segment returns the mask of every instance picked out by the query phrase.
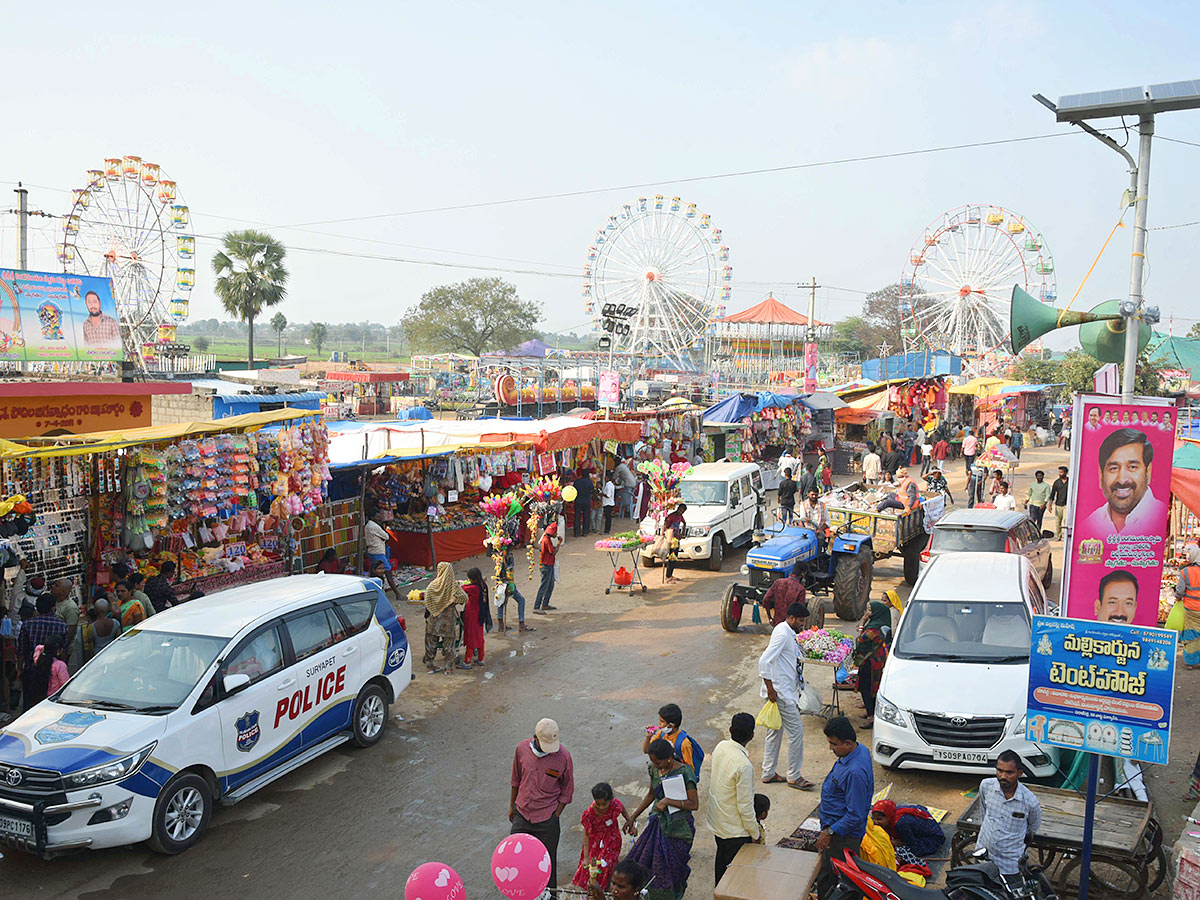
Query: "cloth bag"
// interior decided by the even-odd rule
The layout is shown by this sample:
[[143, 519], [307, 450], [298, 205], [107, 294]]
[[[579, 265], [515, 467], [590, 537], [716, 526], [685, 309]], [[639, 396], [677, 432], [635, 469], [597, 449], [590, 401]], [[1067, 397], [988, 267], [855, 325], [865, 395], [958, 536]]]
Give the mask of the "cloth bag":
[[767, 701], [760, 711], [756, 719], [756, 724], [767, 729], [779, 731], [782, 727], [782, 719], [776, 702]]
[[1165, 628], [1173, 631], [1182, 632], [1185, 626], [1185, 607], [1182, 601], [1176, 601], [1172, 607], [1164, 625]]

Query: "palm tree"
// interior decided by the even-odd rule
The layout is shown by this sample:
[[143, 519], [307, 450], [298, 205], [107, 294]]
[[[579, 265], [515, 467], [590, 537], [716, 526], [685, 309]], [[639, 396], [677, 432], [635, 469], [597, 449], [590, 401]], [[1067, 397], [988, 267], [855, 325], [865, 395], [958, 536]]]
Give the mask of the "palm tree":
[[288, 320], [282, 312], [278, 312], [272, 317], [270, 325], [277, 335], [277, 357], [282, 357], [281, 344], [283, 331], [287, 328]]
[[254, 320], [266, 309], [279, 304], [285, 298], [288, 273], [284, 265], [285, 249], [281, 243], [265, 233], [253, 230], [227, 233], [223, 239], [223, 249], [213, 257], [213, 269], [217, 277], [214, 283], [214, 290], [226, 311], [247, 324], [249, 333], [248, 366], [254, 368]]

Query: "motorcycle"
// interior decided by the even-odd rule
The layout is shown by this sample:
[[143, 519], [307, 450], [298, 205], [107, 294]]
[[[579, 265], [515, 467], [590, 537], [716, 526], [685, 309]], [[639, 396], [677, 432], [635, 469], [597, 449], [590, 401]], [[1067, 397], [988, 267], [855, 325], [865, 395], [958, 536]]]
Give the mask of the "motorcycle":
[[860, 896], [870, 900], [1058, 900], [1041, 867], [1029, 865], [1026, 858], [1021, 859], [1018, 874], [1002, 875], [997, 865], [988, 860], [985, 848], [978, 848], [972, 856], [979, 862], [949, 870], [946, 888], [922, 888], [912, 884], [895, 871], [855, 858], [848, 851], [844, 860], [831, 859], [831, 863], [838, 874], [839, 881], [833, 900], [857, 900]]

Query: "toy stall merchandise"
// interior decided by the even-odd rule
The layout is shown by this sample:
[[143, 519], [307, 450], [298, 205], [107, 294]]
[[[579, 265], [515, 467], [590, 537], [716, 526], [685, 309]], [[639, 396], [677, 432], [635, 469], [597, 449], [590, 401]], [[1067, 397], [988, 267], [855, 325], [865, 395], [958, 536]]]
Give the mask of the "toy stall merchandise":
[[785, 407], [771, 407], [755, 412], [745, 420], [741, 429], [728, 433], [725, 439], [726, 457], [732, 461], [737, 460], [759, 462], [767, 466], [771, 460], [778, 460], [784, 447], [794, 447], [802, 444], [812, 430], [812, 411], [800, 404], [794, 403]]

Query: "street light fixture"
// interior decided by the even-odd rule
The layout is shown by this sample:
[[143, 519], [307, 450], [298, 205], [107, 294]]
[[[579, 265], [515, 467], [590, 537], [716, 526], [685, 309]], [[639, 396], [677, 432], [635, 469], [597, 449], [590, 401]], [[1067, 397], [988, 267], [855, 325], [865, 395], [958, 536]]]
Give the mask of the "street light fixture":
[[[1040, 94], [1033, 95], [1035, 99], [1055, 113], [1056, 121], [1079, 127], [1121, 154], [1130, 166], [1131, 180], [1128, 204], [1135, 207], [1129, 302], [1122, 310], [1126, 317], [1125, 343], [1122, 370], [1122, 401], [1128, 404], [1133, 396], [1140, 321], [1149, 324], [1148, 310], [1143, 310], [1143, 277], [1145, 260], [1149, 167], [1155, 115], [1160, 112], [1200, 108], [1200, 79], [1061, 96], [1056, 105]], [[1129, 116], [1138, 115], [1139, 148], [1137, 161], [1115, 141], [1088, 124], [1086, 120]]]

